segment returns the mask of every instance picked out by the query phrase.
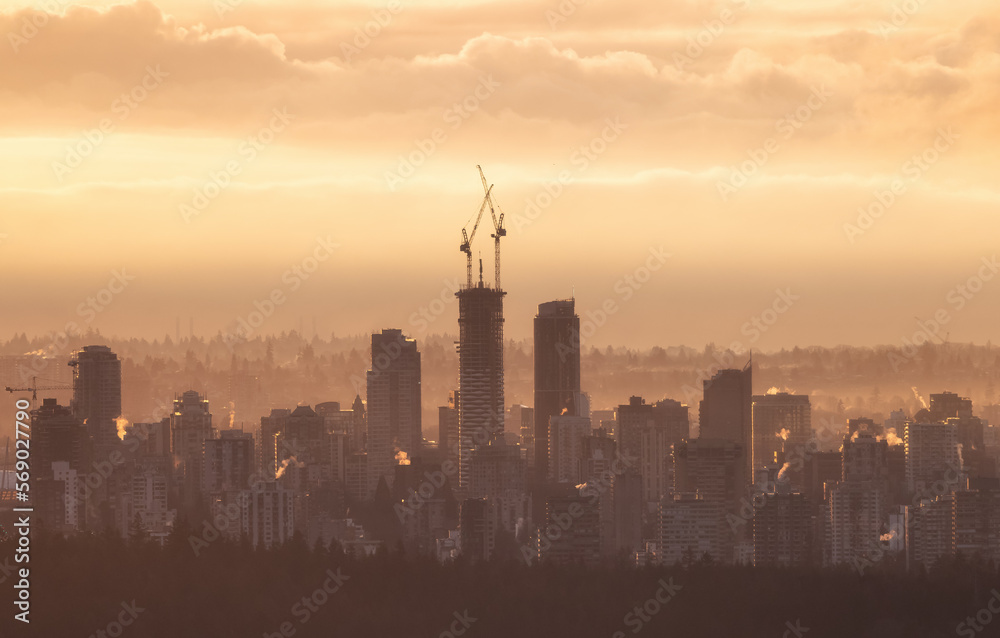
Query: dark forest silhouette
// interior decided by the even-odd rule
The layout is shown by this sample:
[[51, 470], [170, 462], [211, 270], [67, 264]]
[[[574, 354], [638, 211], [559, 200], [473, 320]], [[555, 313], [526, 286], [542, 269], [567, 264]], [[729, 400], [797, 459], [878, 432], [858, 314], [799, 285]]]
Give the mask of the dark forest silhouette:
[[[458, 616], [476, 618], [465, 635], [486, 637], [635, 635], [656, 636], [698, 636], [744, 638], [792, 636], [791, 627], [808, 627], [808, 637], [911, 638], [955, 635], [957, 624], [982, 609], [1000, 580], [996, 566], [971, 563], [961, 558], [941, 562], [930, 572], [906, 572], [890, 557], [863, 570], [776, 569], [716, 566], [699, 560], [683, 568], [635, 568], [623, 564], [592, 570], [572, 567], [528, 566], [514, 559], [472, 564], [462, 560], [448, 564], [407, 556], [399, 548], [357, 561], [335, 547], [309, 547], [298, 537], [272, 550], [254, 550], [245, 542], [218, 540], [195, 556], [188, 539], [192, 529], [182, 522], [162, 549], [135, 533], [129, 540], [107, 535], [52, 536], [39, 529], [32, 556], [33, 587], [38, 589], [32, 611], [32, 635], [57, 637], [88, 636], [106, 628], [132, 600], [141, 611], [122, 636], [176, 637], [227, 636], [246, 638], [275, 634], [285, 621], [299, 636], [432, 637], [447, 635]], [[302, 625], [303, 606], [293, 613], [293, 605], [317, 591], [337, 571], [347, 579]], [[680, 587], [673, 598], [641, 624], [634, 610], [654, 597], [664, 582]], [[12, 614], [3, 614], [1, 635], [9, 635]], [[13, 542], [0, 543], [0, 557], [13, 555]]]

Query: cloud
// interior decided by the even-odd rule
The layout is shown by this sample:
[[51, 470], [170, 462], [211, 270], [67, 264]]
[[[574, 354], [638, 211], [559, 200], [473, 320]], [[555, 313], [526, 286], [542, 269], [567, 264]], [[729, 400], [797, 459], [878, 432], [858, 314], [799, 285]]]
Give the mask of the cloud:
[[[169, 71], [170, 79], [137, 117], [143, 126], [210, 130], [246, 128], [274, 105], [287, 105], [301, 116], [299, 125], [327, 126], [380, 114], [433, 122], [444, 110], [468, 96], [481, 77], [494, 77], [504, 88], [480, 108], [492, 117], [553, 121], [584, 127], [614, 112], [654, 122], [707, 114], [720, 124], [772, 120], [803, 99], [814, 85], [827, 84], [838, 97], [819, 117], [839, 120], [842, 127], [869, 122], [917, 123], [942, 110], [952, 119], [985, 118], [980, 110], [999, 96], [995, 79], [1000, 70], [998, 21], [974, 17], [959, 29], [918, 44], [901, 36], [889, 42], [857, 26], [804, 37], [801, 50], [761, 41], [750, 16], [721, 33], [687, 69], [677, 69], [671, 53], [659, 47], [612, 49], [589, 53], [557, 44], [559, 33], [542, 35], [505, 35], [486, 30], [469, 36], [454, 50], [360, 58], [349, 63], [333, 52], [326, 58], [305, 60], [290, 56], [282, 37], [235, 24], [210, 26], [200, 23], [182, 23], [147, 0], [103, 9], [72, 7], [63, 15], [52, 15], [36, 36], [18, 49], [0, 47], [0, 86], [4, 87], [5, 128], [38, 129], [84, 124], [107, 110], [115, 98], [138, 83], [149, 65]], [[407, 39], [421, 23], [422, 9], [410, 8], [374, 40]], [[467, 30], [477, 14], [481, 23], [488, 10], [479, 5], [459, 11], [459, 17], [443, 28]], [[31, 11], [0, 13], [0, 32], [14, 32]], [[581, 8], [570, 24], [583, 29], [594, 16]], [[518, 6], [525, 27], [529, 16], [545, 14], [540, 3], [530, 13], [524, 3]], [[674, 38], [674, 53], [689, 54], [682, 29]], [[653, 13], [650, 30], [668, 18], [661, 12]], [[814, 20], [829, 21], [833, 17], [817, 10]], [[440, 15], [441, 10], [427, 9], [426, 16]]]

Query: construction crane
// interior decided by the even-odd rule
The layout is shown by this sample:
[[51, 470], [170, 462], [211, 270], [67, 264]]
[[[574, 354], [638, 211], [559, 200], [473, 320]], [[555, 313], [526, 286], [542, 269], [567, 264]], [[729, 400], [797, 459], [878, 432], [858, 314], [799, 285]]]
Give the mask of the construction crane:
[[467, 255], [467, 287], [472, 288], [472, 256], [471, 243], [474, 238], [485, 209], [490, 200], [492, 186], [486, 189], [486, 194], [476, 217], [471, 233], [467, 232], [466, 228], [462, 228], [463, 241], [459, 249]]
[[[498, 291], [501, 289], [500, 266], [501, 262], [500, 257], [500, 238], [507, 235], [506, 230], [503, 226], [504, 214], [496, 202], [492, 195], [492, 186], [487, 187], [487, 181], [482, 170], [480, 165], [477, 165], [481, 178], [487, 200], [489, 199], [491, 215], [494, 226], [494, 232], [491, 236], [495, 241], [495, 286]], [[498, 217], [496, 210], [501, 210]]]
[[[40, 390], [44, 391], [67, 390], [72, 390], [73, 386], [58, 385], [60, 386], [38, 386], [37, 383], [38, 377], [32, 376], [31, 386], [26, 388], [17, 388], [8, 386], [4, 389], [9, 393], [20, 392], [25, 392], [30, 391], [32, 394], [32, 400], [37, 402], [37, 391]], [[43, 379], [43, 381], [52, 381], [47, 379]]]

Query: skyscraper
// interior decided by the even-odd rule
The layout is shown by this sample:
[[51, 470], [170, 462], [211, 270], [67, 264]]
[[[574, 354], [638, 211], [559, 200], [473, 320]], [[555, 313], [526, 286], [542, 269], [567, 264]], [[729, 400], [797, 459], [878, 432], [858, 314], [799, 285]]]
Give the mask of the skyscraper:
[[496, 436], [503, 436], [505, 411], [504, 394], [503, 340], [503, 298], [506, 293], [499, 289], [484, 285], [481, 275], [478, 284], [465, 286], [456, 293], [459, 300], [459, 389], [461, 399], [459, 405], [459, 488], [468, 488], [471, 478], [472, 450]]
[[718, 439], [699, 438], [683, 442], [675, 446], [673, 451], [674, 471], [674, 491], [678, 493], [696, 492], [706, 499], [725, 503], [730, 513], [735, 513], [744, 494], [747, 481], [745, 474], [744, 451], [739, 443]]
[[753, 566], [803, 566], [808, 564], [812, 550], [812, 537], [813, 523], [811, 519], [811, 507], [804, 494], [790, 491], [770, 491], [763, 494], [763, 504], [754, 510], [752, 523], [753, 535]]
[[662, 565], [673, 565], [679, 563], [691, 564], [710, 556], [715, 562], [730, 563], [732, 556], [729, 530], [725, 518], [725, 504], [719, 501], [708, 499], [697, 493], [683, 492], [664, 497], [659, 504], [658, 539], [658, 559]]
[[96, 449], [100, 450], [116, 444], [118, 440], [116, 419], [121, 415], [121, 362], [108, 346], [94, 345], [85, 347], [76, 353], [69, 363], [74, 369], [72, 409], [79, 420], [85, 424]]
[[581, 388], [580, 359], [580, 321], [575, 312], [575, 299], [553, 301], [540, 304], [534, 322], [534, 412], [535, 476], [542, 480], [549, 475], [549, 432], [550, 416], [580, 416], [577, 401]]
[[67, 462], [72, 470], [82, 471], [85, 467], [87, 444], [85, 430], [69, 408], [58, 405], [55, 398], [44, 398], [41, 406], [31, 412], [31, 429], [34, 454], [33, 476], [39, 478], [51, 478], [53, 474], [52, 464], [56, 462]]
[[672, 446], [687, 438], [689, 433], [688, 406], [667, 398], [653, 404], [646, 404], [642, 398], [633, 396], [628, 404], [618, 406], [616, 437], [621, 455], [631, 463], [635, 463], [643, 479], [643, 498], [654, 507], [670, 489], [672, 482], [670, 475], [672, 470], [671, 457]]
[[952, 424], [907, 422], [904, 431], [904, 441], [906, 457], [906, 474], [908, 490], [912, 493], [924, 494], [930, 491], [935, 482], [941, 481], [949, 492], [958, 489], [962, 472], [962, 461], [957, 434], [956, 426]]
[[80, 491], [78, 482], [86, 471], [86, 460], [88, 444], [86, 430], [68, 407], [59, 406], [55, 398], [44, 398], [41, 406], [31, 411], [31, 441], [33, 452], [32, 499], [41, 519], [54, 529], [74, 531], [85, 513], [85, 494]]
[[420, 453], [422, 442], [421, 411], [421, 362], [416, 341], [405, 337], [399, 329], [389, 329], [371, 335], [371, 354], [372, 368], [367, 371], [367, 438], [369, 494], [373, 496], [381, 478], [391, 483], [395, 456], [401, 452], [411, 455]]
[[[543, 535], [538, 546], [541, 560], [554, 565], [584, 565], [592, 568], [601, 562], [601, 534], [600, 503], [589, 497], [579, 496], [550, 496], [546, 502], [546, 521], [545, 530], [559, 530], [558, 533]], [[569, 525], [559, 523], [566, 520], [573, 522]]]
[[225, 430], [220, 433], [220, 438], [204, 441], [204, 455], [202, 475], [202, 490], [206, 495], [227, 491], [236, 491], [244, 489], [250, 484], [249, 478], [253, 473], [255, 465], [254, 442], [251, 433], [234, 430]]
[[547, 479], [553, 483], [567, 483], [571, 485], [576, 485], [586, 480], [583, 470], [583, 440], [591, 434], [591, 424], [589, 418], [580, 416], [561, 416], [555, 415], [550, 418], [548, 431], [549, 449], [547, 454], [548, 458], [549, 475]]
[[765, 466], [774, 465], [776, 458], [776, 454], [782, 450], [803, 450], [811, 437], [811, 409], [808, 395], [797, 395], [781, 392], [754, 396], [752, 404], [752, 463], [755, 471]]
[[519, 445], [507, 445], [503, 440], [498, 438], [485, 445], [478, 446], [473, 453], [472, 472], [470, 482], [470, 497], [475, 498], [487, 498], [495, 511], [497, 525], [511, 533], [515, 532], [518, 521], [529, 516], [529, 504], [525, 483], [525, 474], [526, 464]]
[[185, 392], [173, 401], [173, 411], [170, 416], [171, 452], [179, 464], [176, 469], [183, 489], [185, 506], [194, 507], [201, 498], [201, 475], [203, 460], [204, 441], [215, 437], [212, 425], [212, 416], [209, 410], [209, 402], [196, 391], [191, 390]]
[[438, 422], [439, 430], [438, 440], [439, 444], [439, 449], [445, 457], [457, 463], [458, 459], [459, 439], [459, 414], [460, 392], [452, 391], [449, 396], [448, 405], [439, 407], [439, 418]]
[[700, 404], [699, 415], [700, 430], [699, 437], [722, 439], [738, 443], [743, 446], [746, 469], [745, 476], [748, 481], [753, 481], [752, 459], [752, 365], [749, 360], [742, 370], [730, 369], [720, 370], [709, 380], [703, 381], [704, 397]]

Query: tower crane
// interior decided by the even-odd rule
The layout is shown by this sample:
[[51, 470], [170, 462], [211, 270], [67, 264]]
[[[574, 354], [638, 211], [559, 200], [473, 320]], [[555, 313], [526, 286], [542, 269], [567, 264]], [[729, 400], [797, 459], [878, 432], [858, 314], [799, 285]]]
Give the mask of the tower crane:
[[[498, 292], [501, 288], [500, 247], [500, 238], [507, 235], [506, 229], [503, 226], [504, 214], [491, 194], [492, 186], [487, 187], [487, 181], [482, 170], [480, 165], [476, 165], [480, 174], [487, 201], [489, 199], [491, 215], [494, 226], [494, 232], [491, 236], [495, 241], [495, 285]], [[496, 210], [500, 210], [498, 218]]]
[[476, 217], [476, 220], [472, 228], [471, 233], [467, 232], [466, 228], [462, 228], [463, 241], [459, 249], [466, 254], [467, 260], [467, 287], [472, 288], [472, 256], [471, 243], [474, 238], [483, 214], [488, 203], [489, 203], [492, 186], [486, 189], [486, 194]]
[[[37, 383], [38, 377], [32, 375], [32, 379], [30, 387], [23, 388], [19, 388], [7, 386], [5, 390], [10, 393], [19, 392], [25, 392], [30, 391], [32, 394], [32, 400], [37, 402], [37, 391], [72, 390], [72, 386], [59, 385], [55, 386], [38, 386]], [[45, 378], [43, 381], [47, 381]]]

